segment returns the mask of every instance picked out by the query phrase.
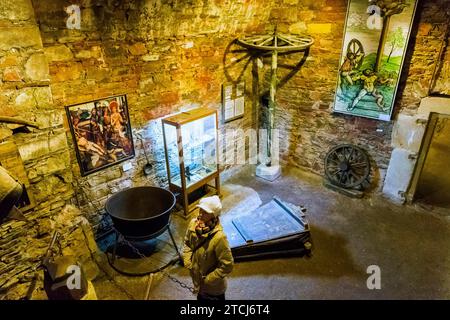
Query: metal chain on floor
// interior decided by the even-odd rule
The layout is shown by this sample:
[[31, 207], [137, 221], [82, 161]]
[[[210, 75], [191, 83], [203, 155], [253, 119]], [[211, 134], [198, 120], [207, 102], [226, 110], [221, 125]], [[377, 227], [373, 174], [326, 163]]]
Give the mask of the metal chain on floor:
[[[195, 292], [194, 288], [185, 283], [180, 280], [179, 280], [171, 275], [162, 268], [161, 268], [157, 271], [168, 277], [171, 281], [175, 283], [181, 287], [188, 290], [193, 294], [195, 294]], [[138, 255], [139, 257], [143, 259], [148, 258], [143, 254], [129, 241], [114, 227], [111, 228], [119, 235], [119, 236], [121, 240], [122, 241], [132, 249], [134, 253]]]

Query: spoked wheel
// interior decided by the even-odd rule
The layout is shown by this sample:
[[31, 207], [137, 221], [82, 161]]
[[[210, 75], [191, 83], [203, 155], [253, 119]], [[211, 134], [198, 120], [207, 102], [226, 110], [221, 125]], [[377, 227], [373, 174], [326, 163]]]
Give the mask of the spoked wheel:
[[361, 42], [357, 39], [351, 39], [347, 46], [347, 57], [351, 56], [355, 60], [358, 56], [362, 56], [362, 58], [358, 59], [357, 65], [355, 66], [356, 70], [360, 68], [363, 62], [365, 54], [363, 46]]
[[366, 152], [362, 149], [356, 146], [348, 144], [343, 145], [339, 145], [331, 149], [327, 154], [325, 158], [325, 172], [326, 176], [331, 183], [340, 187], [349, 188], [355, 187], [361, 185], [369, 177], [370, 171], [370, 162]]
[[280, 33], [275, 31], [273, 34], [246, 36], [238, 39], [239, 44], [246, 48], [256, 50], [263, 51], [267, 51], [288, 52], [304, 50], [310, 47], [314, 42], [312, 38], [308, 36], [300, 36]]

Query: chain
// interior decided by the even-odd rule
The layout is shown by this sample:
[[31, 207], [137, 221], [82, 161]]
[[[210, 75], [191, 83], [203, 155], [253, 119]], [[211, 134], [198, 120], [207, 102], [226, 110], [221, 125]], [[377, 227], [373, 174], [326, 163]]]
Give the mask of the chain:
[[[162, 268], [159, 272], [168, 277], [171, 281], [175, 283], [184, 289], [185, 289], [189, 290], [193, 295], [195, 292], [194, 288], [183, 282], [174, 277], [164, 270]], [[148, 258], [143, 254], [129, 241], [114, 227], [111, 228], [119, 235], [119, 236], [121, 240], [122, 241], [132, 249], [134, 253], [138, 255], [141, 258]]]
[[195, 292], [194, 288], [183, 282], [172, 276], [168, 273], [163, 270], [160, 271], [165, 275], [172, 281], [177, 284], [181, 287], [188, 290], [193, 294], [195, 294]]
[[[172, 281], [184, 289], [185, 289], [189, 290], [193, 295], [195, 293], [194, 288], [183, 282], [174, 277], [165, 271], [165, 270], [162, 269], [158, 271], [160, 272], [166, 276]], [[129, 241], [113, 226], [112, 227], [112, 228], [120, 237], [122, 241], [132, 249], [134, 253], [138, 255], [141, 258], [148, 258], [144, 255]], [[79, 189], [80, 189], [87, 199], [97, 212], [99, 212], [98, 208], [93, 202], [87, 194], [84, 189], [78, 181], [77, 180], [76, 184]]]

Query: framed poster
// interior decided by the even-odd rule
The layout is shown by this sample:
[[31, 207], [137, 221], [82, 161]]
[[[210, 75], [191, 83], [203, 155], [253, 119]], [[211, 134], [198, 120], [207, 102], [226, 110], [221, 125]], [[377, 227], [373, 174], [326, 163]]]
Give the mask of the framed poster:
[[413, 19], [417, 4], [417, 0], [349, 0], [341, 55], [333, 110], [335, 112], [388, 121], [391, 119], [396, 94]]
[[224, 122], [228, 122], [242, 117], [244, 116], [245, 96], [245, 82], [241, 82], [236, 85], [235, 89], [235, 93], [233, 95], [233, 84], [223, 84], [222, 94], [223, 116]]
[[81, 175], [84, 176], [131, 158], [135, 155], [128, 110], [127, 100], [125, 95], [120, 95], [101, 99], [76, 105], [66, 106], [66, 111], [75, 147], [76, 154], [80, 168]]

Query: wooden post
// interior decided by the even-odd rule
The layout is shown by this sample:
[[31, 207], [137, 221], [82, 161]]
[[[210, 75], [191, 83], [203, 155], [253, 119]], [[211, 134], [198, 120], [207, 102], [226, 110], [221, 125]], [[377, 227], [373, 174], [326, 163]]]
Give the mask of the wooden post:
[[177, 142], [180, 170], [180, 175], [181, 185], [182, 191], [183, 205], [185, 216], [189, 216], [189, 208], [188, 193], [186, 184], [185, 171], [184, 156], [183, 151], [183, 147], [181, 131], [181, 127], [179, 124], [177, 127]]
[[215, 182], [216, 192], [219, 197], [221, 196], [220, 181], [220, 171], [219, 158], [219, 154], [218, 127], [219, 123], [218, 122], [218, 116], [217, 112], [214, 113], [215, 117], [215, 133], [216, 149], [215, 153], [216, 159], [217, 177], [216, 175]]
[[[277, 61], [278, 53], [276, 49], [272, 50], [271, 77], [270, 89], [269, 108], [269, 123], [267, 153], [268, 158], [266, 163], [269, 167], [271, 164], [271, 160], [272, 142], [274, 125], [275, 111], [275, 100], [277, 81], [278, 83], [277, 76]], [[274, 47], [277, 47], [277, 36], [275, 31], [274, 38]]]
[[39, 127], [37, 124], [37, 123], [24, 120], [15, 118], [14, 117], [0, 116], [0, 122], [7, 123], [23, 125], [39, 129]]
[[[253, 56], [252, 67], [252, 109], [253, 107], [252, 114], [253, 122], [255, 125], [255, 129], [258, 131], [260, 125], [259, 122], [259, 106], [260, 102], [259, 89], [259, 82], [258, 61], [258, 57]], [[259, 136], [257, 133], [257, 144], [259, 147]]]

